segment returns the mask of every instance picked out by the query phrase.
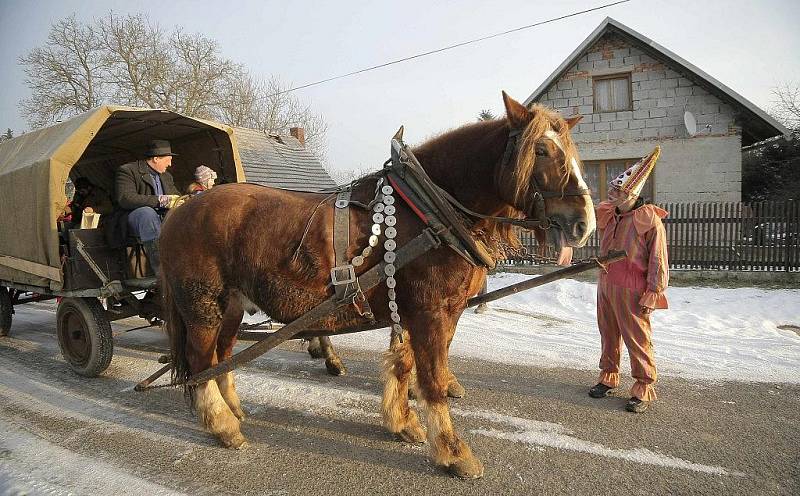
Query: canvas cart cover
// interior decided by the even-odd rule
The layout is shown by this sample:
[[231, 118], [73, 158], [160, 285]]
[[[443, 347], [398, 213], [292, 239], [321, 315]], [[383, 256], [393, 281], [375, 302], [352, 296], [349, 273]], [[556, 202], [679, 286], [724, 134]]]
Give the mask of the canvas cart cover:
[[114, 172], [119, 165], [141, 158], [146, 143], [152, 139], [165, 139], [173, 141], [173, 150], [181, 155], [182, 166], [170, 169], [178, 184], [191, 182], [192, 167], [208, 161], [223, 172], [224, 182], [242, 182], [244, 177], [232, 128], [215, 122], [188, 117], [169, 111], [106, 105], [89, 111], [64, 122], [0, 143], [0, 281], [4, 281], [58, 290], [62, 285], [62, 277], [57, 220], [67, 203], [65, 185], [72, 172], [74, 178], [77, 171], [108, 191], [112, 193]]

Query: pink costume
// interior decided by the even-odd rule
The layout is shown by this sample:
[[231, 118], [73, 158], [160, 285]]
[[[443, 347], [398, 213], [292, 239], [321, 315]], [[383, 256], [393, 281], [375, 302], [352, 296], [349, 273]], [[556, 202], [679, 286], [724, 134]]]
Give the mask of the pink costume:
[[657, 206], [647, 204], [623, 214], [619, 214], [610, 202], [601, 202], [596, 209], [597, 227], [601, 234], [601, 254], [605, 256], [609, 251], [623, 249], [629, 254], [626, 259], [610, 264], [607, 271], [601, 273], [598, 283], [597, 305], [598, 325], [601, 336], [602, 352], [599, 366], [601, 370], [598, 382], [615, 389], [619, 384], [619, 369], [622, 340], [628, 349], [633, 377], [636, 381], [630, 394], [646, 402], [657, 399], [653, 385], [657, 378], [651, 338], [652, 333], [649, 316], [642, 313], [641, 308], [664, 309], [668, 308], [664, 291], [668, 284], [668, 261], [665, 229], [661, 220], [669, 214]]

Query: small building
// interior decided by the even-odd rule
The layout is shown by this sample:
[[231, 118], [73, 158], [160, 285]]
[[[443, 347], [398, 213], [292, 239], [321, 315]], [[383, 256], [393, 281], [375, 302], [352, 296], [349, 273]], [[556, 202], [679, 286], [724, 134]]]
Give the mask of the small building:
[[583, 114], [583, 119], [572, 133], [585, 167], [585, 176], [596, 200], [605, 198], [607, 183], [658, 144], [663, 148], [658, 166], [648, 181], [643, 194], [658, 203], [695, 201], [741, 201], [742, 147], [776, 136], [789, 134], [788, 130], [762, 110], [700, 69], [648, 38], [613, 19], [607, 17], [544, 82], [526, 99], [525, 104], [541, 103], [554, 108], [565, 116]]
[[272, 135], [253, 129], [234, 127], [234, 135], [237, 141], [239, 153], [246, 181], [278, 188], [314, 192], [336, 187], [336, 184], [317, 157], [306, 148], [303, 128], [291, 128], [290, 135]]

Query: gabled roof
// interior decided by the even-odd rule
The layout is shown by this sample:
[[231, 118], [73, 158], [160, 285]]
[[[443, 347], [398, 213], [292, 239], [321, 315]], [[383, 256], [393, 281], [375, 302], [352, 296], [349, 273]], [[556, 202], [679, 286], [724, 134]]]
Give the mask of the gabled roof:
[[683, 75], [701, 85], [724, 101], [732, 103], [739, 112], [745, 142], [755, 142], [779, 135], [789, 135], [790, 131], [761, 109], [737, 93], [686, 60], [636, 31], [607, 16], [601, 23], [539, 87], [525, 100], [525, 105], [530, 105], [539, 99], [551, 85], [560, 79], [567, 70], [577, 63], [578, 58], [606, 33], [613, 32], [632, 42], [657, 59], [666, 61]]
[[234, 127], [234, 134], [237, 138], [240, 157], [245, 174], [246, 181], [273, 187], [302, 191], [315, 192], [337, 186], [324, 168], [321, 162], [294, 137], [287, 135], [275, 136], [253, 129]]

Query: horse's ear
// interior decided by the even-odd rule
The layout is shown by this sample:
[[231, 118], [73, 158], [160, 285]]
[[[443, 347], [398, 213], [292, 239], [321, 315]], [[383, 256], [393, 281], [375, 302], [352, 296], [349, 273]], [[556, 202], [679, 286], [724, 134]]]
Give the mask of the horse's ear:
[[404, 126], [401, 126], [395, 134], [392, 139], [402, 142], [403, 134], [404, 130]]
[[503, 98], [507, 116], [512, 127], [517, 128], [521, 128], [526, 126], [530, 120], [530, 111], [523, 105], [512, 98], [504, 91], [502, 91]]
[[583, 117], [582, 115], [575, 115], [565, 119], [569, 129], [571, 129], [581, 121]]

